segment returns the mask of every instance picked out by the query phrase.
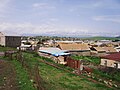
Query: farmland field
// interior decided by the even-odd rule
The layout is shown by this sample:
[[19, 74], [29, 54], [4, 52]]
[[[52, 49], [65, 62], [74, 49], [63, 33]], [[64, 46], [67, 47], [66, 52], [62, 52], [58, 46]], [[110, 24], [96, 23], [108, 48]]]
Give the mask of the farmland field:
[[[41, 79], [42, 84], [41, 86], [46, 90], [103, 90], [101, 89], [106, 90], [111, 90], [113, 89], [106, 86], [103, 84], [88, 80], [88, 78], [80, 76], [75, 75], [67, 72], [63, 70], [59, 69], [56, 68], [46, 64], [42, 62], [39, 61], [43, 61], [43, 58], [34, 53], [32, 53], [22, 52], [24, 58], [22, 59], [24, 59], [24, 63], [26, 63], [29, 67], [30, 70], [34, 69], [34, 67], [37, 63], [38, 64], [39, 72]], [[8, 62], [9, 63], [14, 67], [16, 79], [15, 83], [16, 83], [20, 90], [36, 90], [33, 86], [31, 81], [32, 81], [30, 77], [30, 74], [28, 68], [27, 69], [21, 65], [21, 63], [14, 58], [14, 60], [9, 60], [9, 58], [0, 57], [3, 60], [7, 60]], [[0, 81], [1, 84], [0, 84], [2, 87], [3, 83], [4, 82]], [[34, 72], [32, 72], [33, 74], [34, 76]], [[46, 57], [45, 59], [47, 59]], [[0, 80], [2, 80], [1, 78]]]

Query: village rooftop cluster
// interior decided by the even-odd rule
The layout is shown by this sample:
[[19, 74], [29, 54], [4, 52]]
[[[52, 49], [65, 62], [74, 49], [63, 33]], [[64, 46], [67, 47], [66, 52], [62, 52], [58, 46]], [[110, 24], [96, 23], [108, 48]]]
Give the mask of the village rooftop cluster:
[[93, 40], [60, 40], [54, 40], [48, 39], [50, 40], [45, 40], [39, 41], [41, 40], [30, 37], [24, 38], [20, 36], [16, 35], [9, 34], [9, 35], [5, 33], [0, 32], [0, 45], [3, 46], [10, 47], [14, 47], [18, 49], [20, 49], [24, 51], [29, 50], [37, 50], [40, 55], [46, 57], [51, 58], [56, 62], [62, 64], [66, 64], [66, 57], [71, 55], [86, 56], [94, 56], [101, 57], [101, 64], [99, 65], [108, 66], [106, 67], [111, 67], [120, 69], [120, 41], [113, 42], [112, 40], [97, 40], [99, 41]]
[[[36, 36], [37, 37], [27, 36], [9, 35], [2, 32], [0, 32], [0, 45], [3, 47], [12, 47], [16, 48], [21, 51], [27, 51], [31, 52], [33, 51], [37, 52], [40, 57], [43, 57], [48, 58], [54, 61], [54, 63], [61, 64], [69, 67], [75, 69], [74, 73], [81, 74], [84, 72], [85, 69], [88, 74], [92, 75], [92, 69], [90, 68], [98, 68], [107, 70], [109, 70], [105, 72], [115, 71], [116, 69], [116, 71], [120, 70], [120, 40], [105, 40], [107, 39], [99, 40], [84, 39], [74, 38], [69, 38], [71, 37], [65, 38], [61, 37], [61, 38], [56, 37], [52, 38], [46, 36], [42, 37]], [[96, 65], [93, 64], [89, 64], [86, 60], [87, 59], [90, 61], [88, 58], [85, 57], [96, 58], [100, 58], [100, 62]], [[115, 88], [119, 86], [115, 84]], [[112, 85], [111, 82], [108, 84]], [[82, 58], [78, 58], [79, 57], [83, 57]], [[94, 78], [93, 76], [90, 77]], [[75, 60], [76, 58], [78, 59], [76, 60]], [[103, 82], [106, 83], [106, 81]], [[99, 81], [101, 80], [100, 78]], [[76, 71], [77, 70], [79, 71]]]

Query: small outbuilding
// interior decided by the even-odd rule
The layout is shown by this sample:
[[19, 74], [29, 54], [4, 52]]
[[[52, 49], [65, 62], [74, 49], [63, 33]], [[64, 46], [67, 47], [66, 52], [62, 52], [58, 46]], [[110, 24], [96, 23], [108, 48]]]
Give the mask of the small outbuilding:
[[21, 36], [16, 34], [12, 34], [3, 32], [0, 32], [0, 45], [2, 46], [11, 47], [15, 47], [15, 48], [20, 46], [21, 44]]
[[117, 68], [115, 69], [120, 69], [120, 52], [119, 52], [117, 53], [116, 53], [104, 56], [103, 58], [102, 56], [101, 63], [100, 65], [108, 67]]
[[66, 52], [68, 51], [64, 50], [60, 50], [59, 48], [50, 47], [46, 48], [48, 47], [41, 47], [39, 50], [39, 54], [42, 56], [46, 57], [51, 58], [57, 63], [62, 64], [66, 64], [67, 63], [66, 58], [66, 57], [70, 55], [71, 54]]

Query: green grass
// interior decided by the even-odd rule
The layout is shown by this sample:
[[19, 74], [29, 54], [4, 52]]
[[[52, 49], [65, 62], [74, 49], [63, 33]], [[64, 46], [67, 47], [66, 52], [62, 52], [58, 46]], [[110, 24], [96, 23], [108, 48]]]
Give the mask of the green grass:
[[[46, 60], [46, 61], [50, 59], [39, 57], [37, 54], [33, 53], [23, 53], [24, 59], [26, 64], [30, 66], [30, 69], [32, 69], [36, 63], [39, 64], [39, 71], [42, 78], [42, 82], [43, 86], [46, 90], [103, 90], [101, 89], [106, 90], [113, 90], [101, 84], [97, 84], [93, 82], [88, 80], [85, 78], [80, 77], [73, 74], [68, 73], [64, 71], [53, 67], [45, 64], [46, 63], [39, 62], [40, 59]], [[33, 86], [32, 82], [30, 80], [28, 73], [22, 66], [18, 61], [14, 60], [12, 61], [11, 61], [15, 66], [15, 67], [17, 74], [17, 80], [19, 84], [20, 88], [20, 90], [35, 90], [35, 88]], [[51, 60], [50, 62], [52, 62]], [[65, 66], [64, 68], [66, 68]]]
[[47, 65], [43, 63], [40, 63], [39, 65], [40, 73], [45, 83], [46, 82], [45, 84], [44, 84], [46, 88], [49, 88], [49, 90], [102, 90], [100, 89], [107, 90], [112, 90], [107, 87], [103, 85], [94, 83], [90, 81], [86, 80], [88, 79], [82, 78], [81, 77], [68, 73], [63, 71], [55, 68], [51, 66]]
[[1, 76], [0, 81], [0, 86], [4, 85], [4, 77]]
[[[98, 78], [102, 78], [104, 80], [105, 79], [106, 80], [110, 80], [110, 79], [117, 82], [120, 82], [120, 77], [119, 79], [120, 75], [120, 72], [116, 71], [116, 73], [111, 74], [103, 72], [97, 69], [93, 69], [93, 72], [97, 79]], [[85, 60], [88, 62], [90, 62], [95, 65], [99, 65], [100, 63], [100, 58], [96, 57], [86, 56], [72, 56], [73, 59], [80, 60], [80, 59]]]
[[117, 72], [113, 74], [109, 74], [96, 69], [94, 69], [94, 74], [95, 74], [101, 78], [107, 79], [110, 80], [110, 79], [114, 81], [120, 82], [120, 77], [119, 79], [120, 75], [120, 72], [116, 71]]
[[67, 66], [61, 64], [55, 63], [52, 59], [41, 56], [38, 57], [45, 61], [52, 63], [62, 68], [65, 68], [66, 70], [73, 71], [73, 69]]
[[18, 50], [16, 48], [4, 47], [0, 46], [0, 52], [2, 52], [10, 50]]
[[[42, 78], [43, 83], [42, 81], [44, 87], [45, 87], [46, 90], [102, 90], [100, 89], [107, 90], [113, 90], [103, 85], [99, 84], [97, 84], [88, 80], [85, 78], [80, 77], [73, 74], [68, 73], [64, 71], [53, 67], [45, 64], [46, 63], [38, 62], [38, 60], [43, 59], [43, 58], [40, 57], [36, 55], [28, 53], [24, 53], [24, 55], [27, 60], [30, 66], [31, 65], [32, 65], [36, 63], [36, 61], [39, 65], [40, 74]], [[45, 60], [47, 59], [48, 60], [50, 59], [44, 58], [44, 59]]]
[[15, 66], [16, 71], [17, 75], [17, 80], [19, 84], [20, 90], [36, 90], [33, 86], [33, 84], [30, 80], [28, 73], [22, 66], [21, 63], [15, 60], [12, 61], [12, 62]]
[[[16, 74], [16, 78], [18, 86], [20, 89], [21, 90], [36, 90], [33, 86], [33, 84], [30, 80], [28, 72], [22, 67], [21, 63], [16, 60], [11, 60], [10, 62], [9, 58], [5, 57], [0, 57], [0, 59], [4, 60], [9, 61], [9, 63], [13, 64], [15, 68]], [[3, 83], [3, 78], [0, 78], [0, 85], [4, 84]], [[8, 74], [9, 74], [9, 73], [8, 72]]]
[[72, 59], [79, 60], [84, 60], [88, 62], [90, 62], [94, 64], [99, 65], [100, 63], [100, 58], [92, 56], [78, 56], [74, 55], [70, 57], [74, 58]]
[[112, 37], [105, 37], [98, 36], [94, 37], [84, 38], [81, 40], [97, 40], [95, 41], [100, 40], [120, 40], [120, 38]]

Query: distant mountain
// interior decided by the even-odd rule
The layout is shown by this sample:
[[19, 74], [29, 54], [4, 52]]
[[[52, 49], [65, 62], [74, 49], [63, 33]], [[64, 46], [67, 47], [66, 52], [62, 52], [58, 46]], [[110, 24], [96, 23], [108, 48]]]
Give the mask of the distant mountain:
[[120, 38], [120, 36], [115, 37], [118, 38]]
[[52, 33], [46, 34], [47, 33], [41, 34], [33, 34], [29, 33], [25, 33], [21, 35], [24, 36], [52, 36], [65, 37], [70, 37], [83, 38], [88, 38], [93, 36], [89, 35], [71, 35], [67, 34], [69, 35], [65, 34], [66, 35], [60, 34], [56, 34]]
[[40, 36], [40, 34], [35, 34], [34, 34], [25, 33], [20, 35], [24, 36]]

